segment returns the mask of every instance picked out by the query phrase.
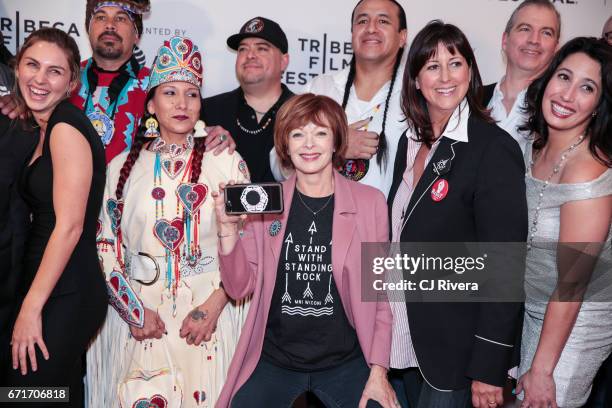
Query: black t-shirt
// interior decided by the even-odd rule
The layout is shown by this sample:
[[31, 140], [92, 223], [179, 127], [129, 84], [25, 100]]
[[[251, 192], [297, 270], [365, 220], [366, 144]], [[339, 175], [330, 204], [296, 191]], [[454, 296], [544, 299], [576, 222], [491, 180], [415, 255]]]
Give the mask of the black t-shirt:
[[236, 149], [244, 159], [249, 169], [251, 177], [251, 182], [266, 182], [275, 181], [271, 170], [269, 157], [270, 151], [274, 148], [273, 133], [276, 114], [284, 102], [294, 95], [283, 83], [282, 93], [278, 100], [258, 122], [255, 111], [246, 102], [243, 91], [240, 87], [232, 91], [204, 99], [202, 103], [202, 119], [210, 126], [219, 125], [230, 132], [236, 143]]
[[288, 219], [267, 324], [262, 353], [262, 357], [273, 364], [289, 369], [307, 371], [331, 368], [360, 355], [360, 350], [355, 330], [348, 322], [332, 273], [332, 228], [334, 202], [333, 197], [313, 198], [302, 195], [295, 189]]

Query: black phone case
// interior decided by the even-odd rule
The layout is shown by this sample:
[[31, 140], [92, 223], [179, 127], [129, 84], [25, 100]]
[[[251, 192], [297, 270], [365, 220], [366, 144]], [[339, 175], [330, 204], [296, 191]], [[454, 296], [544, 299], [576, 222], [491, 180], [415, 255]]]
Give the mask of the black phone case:
[[[284, 212], [284, 205], [282, 183], [266, 182], [268, 183], [251, 183], [227, 185], [226, 184], [224, 198], [225, 210], [228, 215], [255, 214], [278, 214]], [[270, 200], [263, 211], [249, 211], [244, 208], [244, 206], [237, 197], [241, 195], [243, 190], [248, 186], [254, 186], [260, 186], [265, 190], [269, 198], [272, 194], [274, 198], [278, 197], [278, 207]], [[277, 189], [278, 192], [272, 192], [272, 189]]]

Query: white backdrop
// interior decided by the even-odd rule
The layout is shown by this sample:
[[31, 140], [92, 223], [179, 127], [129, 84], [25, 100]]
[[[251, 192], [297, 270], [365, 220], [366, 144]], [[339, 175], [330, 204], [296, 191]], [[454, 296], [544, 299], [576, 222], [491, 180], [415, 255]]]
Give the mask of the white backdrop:
[[[205, 75], [204, 94], [208, 96], [234, 88], [237, 84], [234, 74], [235, 53], [226, 46], [226, 37], [237, 32], [245, 21], [258, 15], [273, 19], [283, 27], [289, 39], [290, 64], [283, 80], [295, 91], [311, 76], [339, 68], [350, 60], [350, 13], [357, 0], [151, 0], [151, 11], [144, 20], [145, 29], [140, 45], [145, 52], [149, 64], [164, 39], [176, 34], [190, 36], [203, 51]], [[497, 80], [503, 74], [503, 62], [500, 50], [502, 30], [513, 9], [519, 4], [519, 0], [399, 0], [407, 12], [409, 39], [430, 20], [437, 18], [456, 24], [465, 32], [475, 50], [483, 80], [487, 83]], [[13, 52], [29, 33], [41, 26], [56, 26], [72, 34], [78, 43], [84, 58], [89, 57], [91, 53], [84, 25], [85, 0], [0, 0], [0, 26], [8, 48]], [[599, 36], [604, 22], [612, 13], [612, 0], [555, 0], [555, 4], [562, 15], [562, 42], [577, 35]]]

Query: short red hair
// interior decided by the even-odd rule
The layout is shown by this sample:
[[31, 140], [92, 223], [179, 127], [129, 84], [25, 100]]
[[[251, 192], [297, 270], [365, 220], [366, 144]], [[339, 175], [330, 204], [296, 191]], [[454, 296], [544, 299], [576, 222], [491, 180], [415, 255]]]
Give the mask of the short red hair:
[[333, 163], [335, 167], [342, 164], [343, 158], [347, 148], [348, 132], [348, 125], [346, 115], [341, 106], [331, 98], [321, 95], [308, 93], [294, 96], [284, 103], [277, 113], [274, 131], [274, 144], [281, 166], [290, 169], [294, 167], [288, 152], [288, 138], [291, 131], [304, 126], [310, 123], [331, 129], [334, 139], [334, 146]]

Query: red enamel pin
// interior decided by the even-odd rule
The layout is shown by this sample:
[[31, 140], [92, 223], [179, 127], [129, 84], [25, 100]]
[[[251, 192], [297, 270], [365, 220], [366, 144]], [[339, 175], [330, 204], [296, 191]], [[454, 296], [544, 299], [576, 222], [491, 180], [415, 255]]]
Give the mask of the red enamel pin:
[[438, 202], [444, 199], [448, 193], [449, 188], [449, 184], [447, 180], [441, 178], [436, 181], [433, 186], [431, 192], [431, 196], [433, 201]]

